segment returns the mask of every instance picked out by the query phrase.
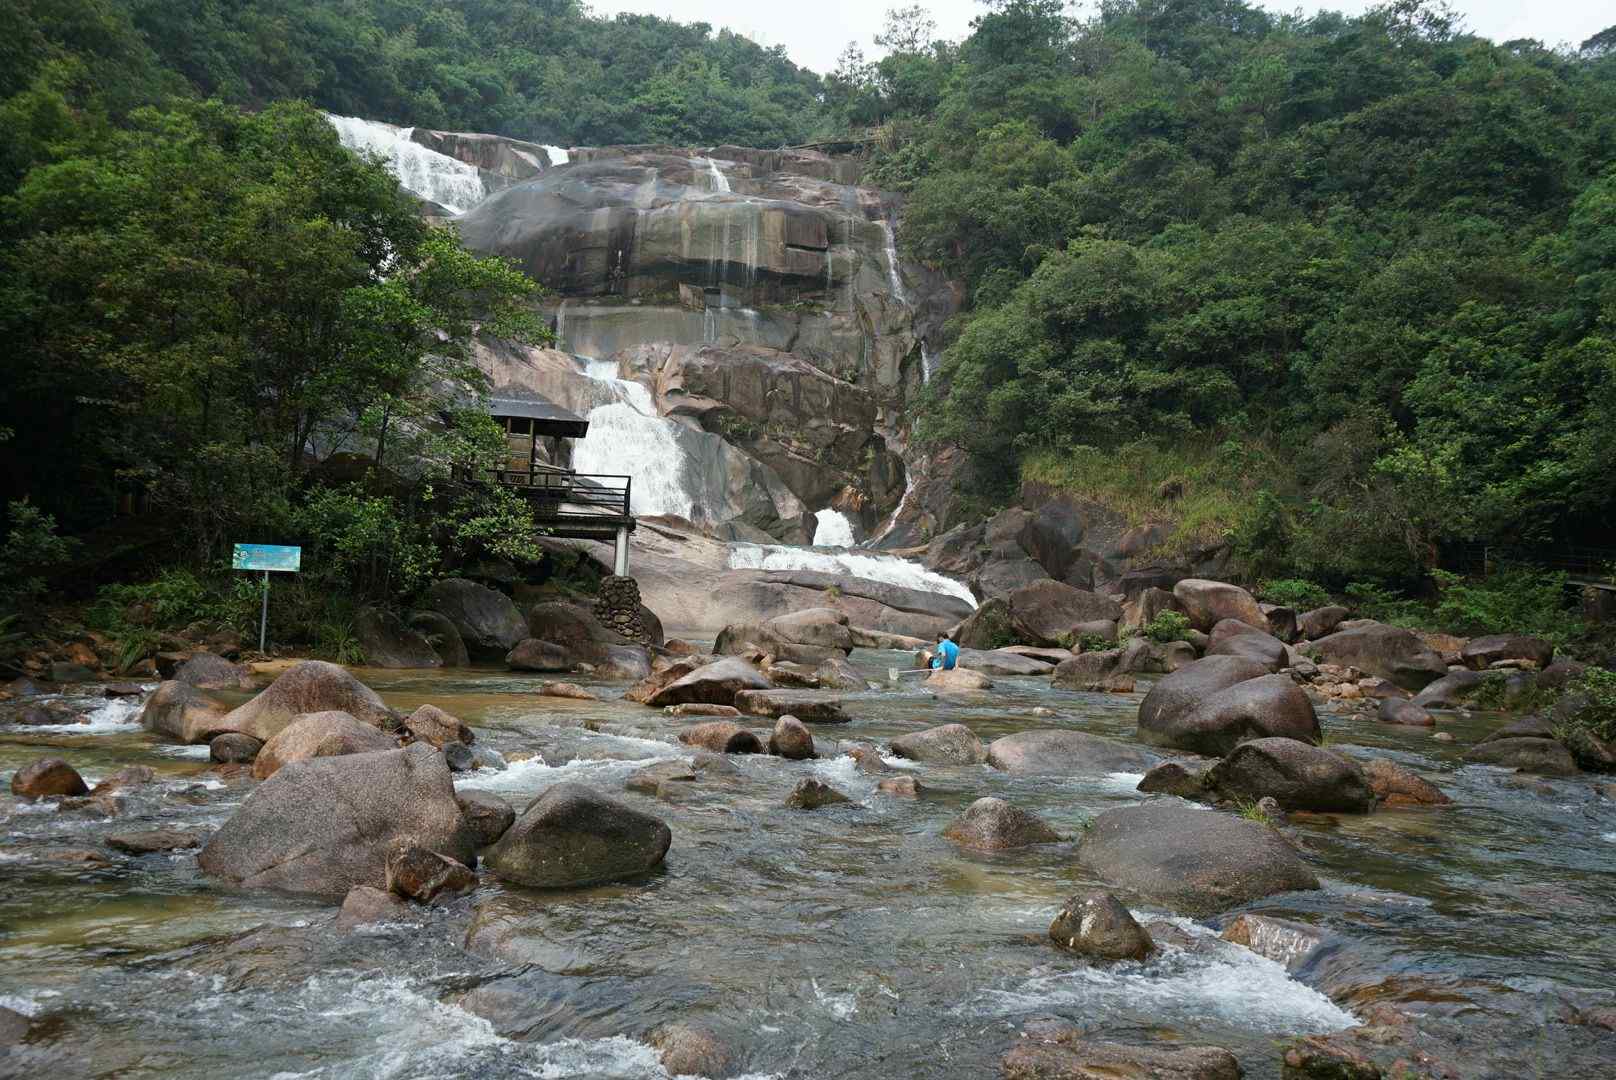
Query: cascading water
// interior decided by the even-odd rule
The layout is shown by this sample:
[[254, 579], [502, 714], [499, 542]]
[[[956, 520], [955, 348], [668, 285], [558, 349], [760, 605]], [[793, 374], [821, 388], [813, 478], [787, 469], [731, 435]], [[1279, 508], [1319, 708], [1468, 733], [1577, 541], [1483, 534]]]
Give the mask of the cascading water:
[[890, 222], [883, 220], [881, 224], [885, 239], [885, 252], [889, 282], [894, 298], [906, 307], [910, 306], [910, 299], [901, 277], [899, 266], [899, 258], [896, 246], [895, 232]]
[[561, 166], [569, 163], [570, 159], [569, 151], [563, 147], [541, 144], [549, 159], [551, 167]]
[[976, 608], [976, 600], [964, 584], [928, 570], [917, 563], [890, 556], [875, 556], [848, 552], [833, 554], [801, 548], [772, 545], [737, 544], [732, 547], [729, 562], [731, 569], [804, 570], [831, 573], [891, 584], [911, 589], [957, 597]]
[[904, 511], [911, 500], [916, 486], [915, 470], [910, 470], [906, 478], [906, 487], [898, 505], [879, 531], [865, 542], [866, 547], [873, 546], [888, 535], [901, 519]]
[[730, 193], [732, 189], [729, 181], [719, 167], [715, 159], [708, 157], [706, 161], [707, 168], [712, 184], [712, 191], [720, 193]]
[[616, 363], [582, 357], [585, 375], [607, 385], [618, 400], [590, 411], [588, 434], [573, 445], [573, 467], [582, 474], [623, 475], [631, 476], [631, 510], [638, 515], [670, 514], [693, 519], [697, 503], [693, 493], [700, 469], [676, 437], [677, 425], [658, 416], [651, 392], [640, 382], [618, 378]]
[[424, 147], [410, 139], [414, 128], [401, 128], [375, 121], [327, 114], [327, 119], [337, 131], [342, 145], [357, 152], [368, 152], [380, 157], [402, 187], [420, 197], [435, 203], [456, 214], [464, 213], [483, 199], [487, 193], [477, 167]]
[[836, 547], [849, 548], [854, 546], [856, 542], [852, 524], [845, 514], [826, 507], [816, 512], [816, 527], [813, 539], [816, 547]]

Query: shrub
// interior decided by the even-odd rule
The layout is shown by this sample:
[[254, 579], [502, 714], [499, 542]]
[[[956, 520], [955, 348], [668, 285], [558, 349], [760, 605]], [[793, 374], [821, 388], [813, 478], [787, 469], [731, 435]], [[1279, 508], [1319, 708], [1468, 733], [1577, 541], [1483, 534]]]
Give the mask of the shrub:
[[1460, 634], [1479, 635], [1502, 633], [1523, 633], [1541, 637], [1561, 646], [1585, 630], [1581, 619], [1567, 609], [1566, 574], [1525, 567], [1508, 567], [1481, 581], [1469, 581], [1459, 575], [1442, 571], [1432, 572], [1440, 591], [1434, 614], [1439, 626]]
[[1327, 591], [1315, 583], [1300, 579], [1278, 579], [1263, 582], [1258, 590], [1259, 599], [1269, 603], [1291, 607], [1300, 612], [1318, 608], [1331, 604], [1331, 598]]
[[1400, 593], [1369, 582], [1355, 582], [1348, 585], [1344, 591], [1354, 611], [1361, 616], [1392, 625], [1415, 628], [1425, 626], [1433, 620], [1429, 607], [1418, 602], [1403, 598]]
[[88, 621], [95, 626], [123, 637], [131, 637], [148, 628], [179, 629], [194, 623], [212, 624], [244, 631], [255, 625], [259, 594], [256, 582], [243, 578], [205, 578], [188, 569], [167, 569], [150, 582], [106, 586], [100, 590], [88, 614]]
[[10, 526], [0, 550], [0, 608], [19, 608], [36, 602], [47, 591], [44, 574], [71, 560], [78, 547], [77, 541], [57, 536], [55, 519], [25, 500], [10, 502], [7, 507]]
[[1616, 740], [1616, 671], [1595, 667], [1590, 667], [1568, 685], [1565, 696], [1578, 693], [1587, 702], [1562, 721], [1567, 734], [1556, 731], [1556, 735], [1566, 742], [1566, 736], [1581, 733], [1591, 734], [1603, 741]]
[[1180, 612], [1164, 610], [1141, 628], [1143, 635], [1152, 641], [1159, 643], [1186, 640], [1190, 625], [1188, 618]]
[[1087, 633], [1080, 635], [1077, 641], [1079, 652], [1091, 652], [1106, 651], [1116, 648], [1117, 643], [1101, 634]]
[[386, 495], [368, 495], [358, 485], [316, 489], [294, 516], [305, 540], [304, 577], [359, 599], [385, 601], [417, 591], [437, 569], [437, 552], [426, 529], [409, 507]]

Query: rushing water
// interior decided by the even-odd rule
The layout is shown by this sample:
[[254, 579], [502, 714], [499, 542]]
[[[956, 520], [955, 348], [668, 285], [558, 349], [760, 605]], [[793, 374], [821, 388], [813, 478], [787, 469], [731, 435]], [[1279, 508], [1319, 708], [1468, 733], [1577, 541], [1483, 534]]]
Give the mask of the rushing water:
[[815, 545], [847, 548], [855, 545], [856, 539], [852, 522], [844, 513], [828, 508], [816, 512], [816, 527], [813, 538]]
[[732, 569], [787, 570], [819, 571], [901, 586], [922, 591], [954, 596], [976, 607], [975, 597], [963, 583], [928, 570], [917, 563], [891, 556], [844, 552], [835, 553], [775, 545], [736, 544], [731, 547], [729, 564]]
[[[1278, 1077], [1279, 1037], [1351, 1026], [1353, 1002], [1392, 1001], [1467, 1034], [1461, 1076], [1603, 1076], [1610, 1059], [1565, 1057], [1569, 1026], [1551, 1020], [1569, 1002], [1609, 1001], [1616, 932], [1608, 885], [1616, 868], [1616, 811], [1582, 782], [1519, 780], [1502, 770], [1461, 765], [1458, 753], [1486, 724], [1460, 721], [1454, 746], [1362, 719], [1325, 718], [1332, 744], [1353, 755], [1373, 750], [1434, 775], [1456, 801], [1454, 808], [1300, 820], [1292, 834], [1326, 883], [1322, 893], [1288, 895], [1253, 906], [1323, 925], [1341, 940], [1334, 970], [1291, 977], [1279, 965], [1216, 939], [1213, 927], [1179, 918], [1190, 939], [1145, 962], [1092, 968], [1049, 947], [1045, 929], [1064, 898], [1090, 882], [1065, 844], [994, 856], [965, 853], [938, 834], [975, 797], [998, 794], [1075, 836], [1096, 812], [1138, 801], [1136, 774], [1024, 778], [977, 766], [902, 765], [928, 789], [919, 801], [889, 798], [833, 748], [839, 736], [882, 741], [936, 722], [966, 722], [985, 740], [1034, 725], [1128, 735], [1139, 698], [1053, 691], [1046, 680], [1001, 679], [991, 697], [942, 701], [909, 686], [851, 696], [852, 724], [816, 730], [826, 756], [810, 763], [736, 757], [737, 775], [700, 782], [671, 803], [622, 791], [622, 780], [646, 762], [689, 756], [672, 734], [684, 722], [620, 701], [583, 702], [535, 697], [536, 680], [506, 672], [358, 672], [398, 709], [432, 701], [469, 721], [482, 745], [540, 756], [460, 781], [522, 804], [560, 780], [583, 782], [665, 818], [675, 838], [664, 870], [645, 881], [556, 894], [505, 887], [486, 874], [475, 895], [420, 913], [419, 923], [342, 936], [329, 929], [333, 904], [223, 887], [200, 876], [191, 853], [131, 858], [101, 847], [120, 828], [216, 828], [252, 787], [128, 724], [128, 705], [77, 731], [0, 727], [0, 776], [45, 753], [65, 757], [93, 781], [126, 764], [149, 763], [161, 776], [112, 819], [0, 802], [0, 1003], [34, 1017], [32, 1040], [7, 1060], [29, 1075], [208, 1077], [664, 1077], [638, 1037], [661, 1022], [685, 1019], [709, 1026], [733, 1048], [738, 1069], [751, 1077], [989, 1077], [1022, 1022], [1040, 1015], [1067, 1016], [1102, 1037], [1176, 1039], [1229, 1046], [1252, 1078]], [[852, 806], [809, 813], [784, 810], [780, 800], [800, 776], [819, 776], [853, 797]], [[874, 679], [903, 656], [859, 651], [853, 659]], [[63, 857], [69, 849], [100, 851], [105, 865]]]
[[456, 214], [464, 213], [483, 199], [487, 193], [477, 167], [419, 145], [410, 138], [414, 128], [402, 128], [376, 121], [327, 114], [328, 121], [336, 128], [343, 145], [355, 151], [371, 153], [379, 157], [406, 190], [440, 205]]

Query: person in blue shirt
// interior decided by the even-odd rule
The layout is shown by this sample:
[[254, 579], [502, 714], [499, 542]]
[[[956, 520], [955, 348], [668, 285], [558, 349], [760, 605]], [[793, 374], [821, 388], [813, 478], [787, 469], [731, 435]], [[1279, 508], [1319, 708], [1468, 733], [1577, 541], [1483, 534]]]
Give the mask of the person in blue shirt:
[[959, 648], [952, 640], [949, 634], [945, 632], [938, 635], [938, 645], [931, 663], [932, 669], [951, 670], [956, 667], [959, 653]]

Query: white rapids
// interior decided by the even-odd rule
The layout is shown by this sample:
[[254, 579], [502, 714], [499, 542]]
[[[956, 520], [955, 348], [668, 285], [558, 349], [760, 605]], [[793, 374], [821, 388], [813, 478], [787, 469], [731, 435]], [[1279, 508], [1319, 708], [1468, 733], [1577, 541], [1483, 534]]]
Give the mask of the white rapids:
[[356, 152], [372, 154], [380, 158], [402, 187], [416, 195], [439, 205], [457, 215], [465, 212], [483, 200], [487, 192], [477, 167], [424, 147], [412, 140], [413, 128], [403, 128], [377, 121], [327, 114], [327, 119], [336, 129], [343, 145]]

